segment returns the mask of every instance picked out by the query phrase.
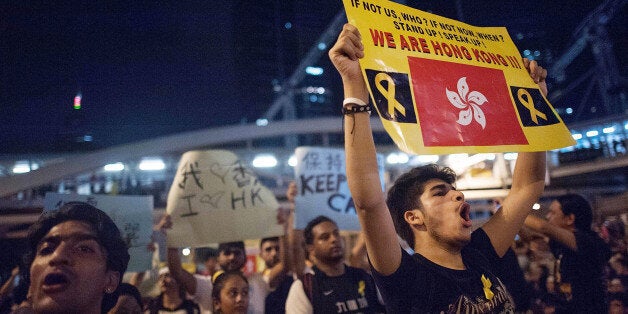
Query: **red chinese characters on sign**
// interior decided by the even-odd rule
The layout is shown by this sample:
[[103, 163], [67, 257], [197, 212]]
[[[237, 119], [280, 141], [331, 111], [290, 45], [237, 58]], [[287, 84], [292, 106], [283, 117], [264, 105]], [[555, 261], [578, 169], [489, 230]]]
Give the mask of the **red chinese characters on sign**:
[[408, 57], [413, 91], [420, 125], [425, 146], [481, 146], [504, 145], [518, 145], [529, 144], [523, 132], [510, 97], [510, 92], [503, 74], [500, 70], [413, 57]]

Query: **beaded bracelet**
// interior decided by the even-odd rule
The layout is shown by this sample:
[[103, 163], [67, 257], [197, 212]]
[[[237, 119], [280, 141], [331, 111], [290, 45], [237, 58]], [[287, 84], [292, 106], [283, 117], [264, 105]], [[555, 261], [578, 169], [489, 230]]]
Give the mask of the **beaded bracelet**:
[[362, 105], [356, 105], [345, 107], [342, 108], [342, 112], [344, 115], [348, 115], [356, 113], [364, 112], [368, 112], [370, 116], [372, 110], [372, 106], [369, 104], [361, 106]]
[[367, 112], [371, 114], [372, 109], [371, 105], [358, 98], [349, 97], [349, 98], [344, 99], [343, 104], [342, 113], [345, 115], [357, 113], [362, 112]]

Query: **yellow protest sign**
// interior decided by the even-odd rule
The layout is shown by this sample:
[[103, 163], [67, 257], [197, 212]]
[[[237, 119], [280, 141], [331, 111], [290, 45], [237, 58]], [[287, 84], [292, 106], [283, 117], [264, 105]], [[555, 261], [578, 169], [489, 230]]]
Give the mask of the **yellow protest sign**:
[[359, 29], [365, 49], [365, 57], [359, 61], [375, 107], [387, 132], [402, 151], [418, 154], [436, 154], [529, 151], [549, 150], [574, 145], [574, 141], [564, 123], [527, 73], [519, 52], [504, 27], [477, 27], [388, 1], [378, 0], [343, 0], [348, 21]]
[[169, 192], [166, 211], [170, 214], [173, 222], [173, 228], [168, 231], [168, 246], [183, 247], [187, 246], [198, 247], [217, 243], [282, 235], [284, 230], [277, 222], [278, 203], [272, 191], [262, 185], [255, 175], [234, 153], [223, 150], [211, 150], [207, 151], [190, 151], [182, 155], [173, 183]]

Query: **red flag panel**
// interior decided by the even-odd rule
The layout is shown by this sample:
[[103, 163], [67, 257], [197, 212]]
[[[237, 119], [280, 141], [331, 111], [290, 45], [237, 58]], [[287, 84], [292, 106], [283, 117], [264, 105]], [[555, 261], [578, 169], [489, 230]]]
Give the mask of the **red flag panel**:
[[408, 57], [412, 84], [420, 125], [425, 146], [480, 146], [503, 145], [524, 145], [528, 143], [517, 117], [503, 72], [499, 70], [462, 64], [412, 57]]

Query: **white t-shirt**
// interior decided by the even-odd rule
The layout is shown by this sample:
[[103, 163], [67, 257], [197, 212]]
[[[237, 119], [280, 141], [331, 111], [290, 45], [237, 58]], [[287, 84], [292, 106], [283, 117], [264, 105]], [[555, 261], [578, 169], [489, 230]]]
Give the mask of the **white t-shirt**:
[[196, 292], [193, 296], [193, 301], [199, 305], [202, 314], [212, 314], [213, 307], [212, 294], [213, 284], [210, 276], [205, 276], [197, 274], [193, 274], [196, 281]]
[[303, 285], [301, 280], [296, 279], [291, 286], [287, 297], [285, 309], [286, 313], [297, 314], [313, 314], [313, 308], [311, 303], [308, 297], [305, 293]]
[[265, 300], [266, 296], [270, 293], [270, 288], [266, 280], [264, 280], [264, 276], [260, 273], [256, 273], [248, 277], [249, 289], [249, 304], [247, 314], [264, 314], [265, 304]]

